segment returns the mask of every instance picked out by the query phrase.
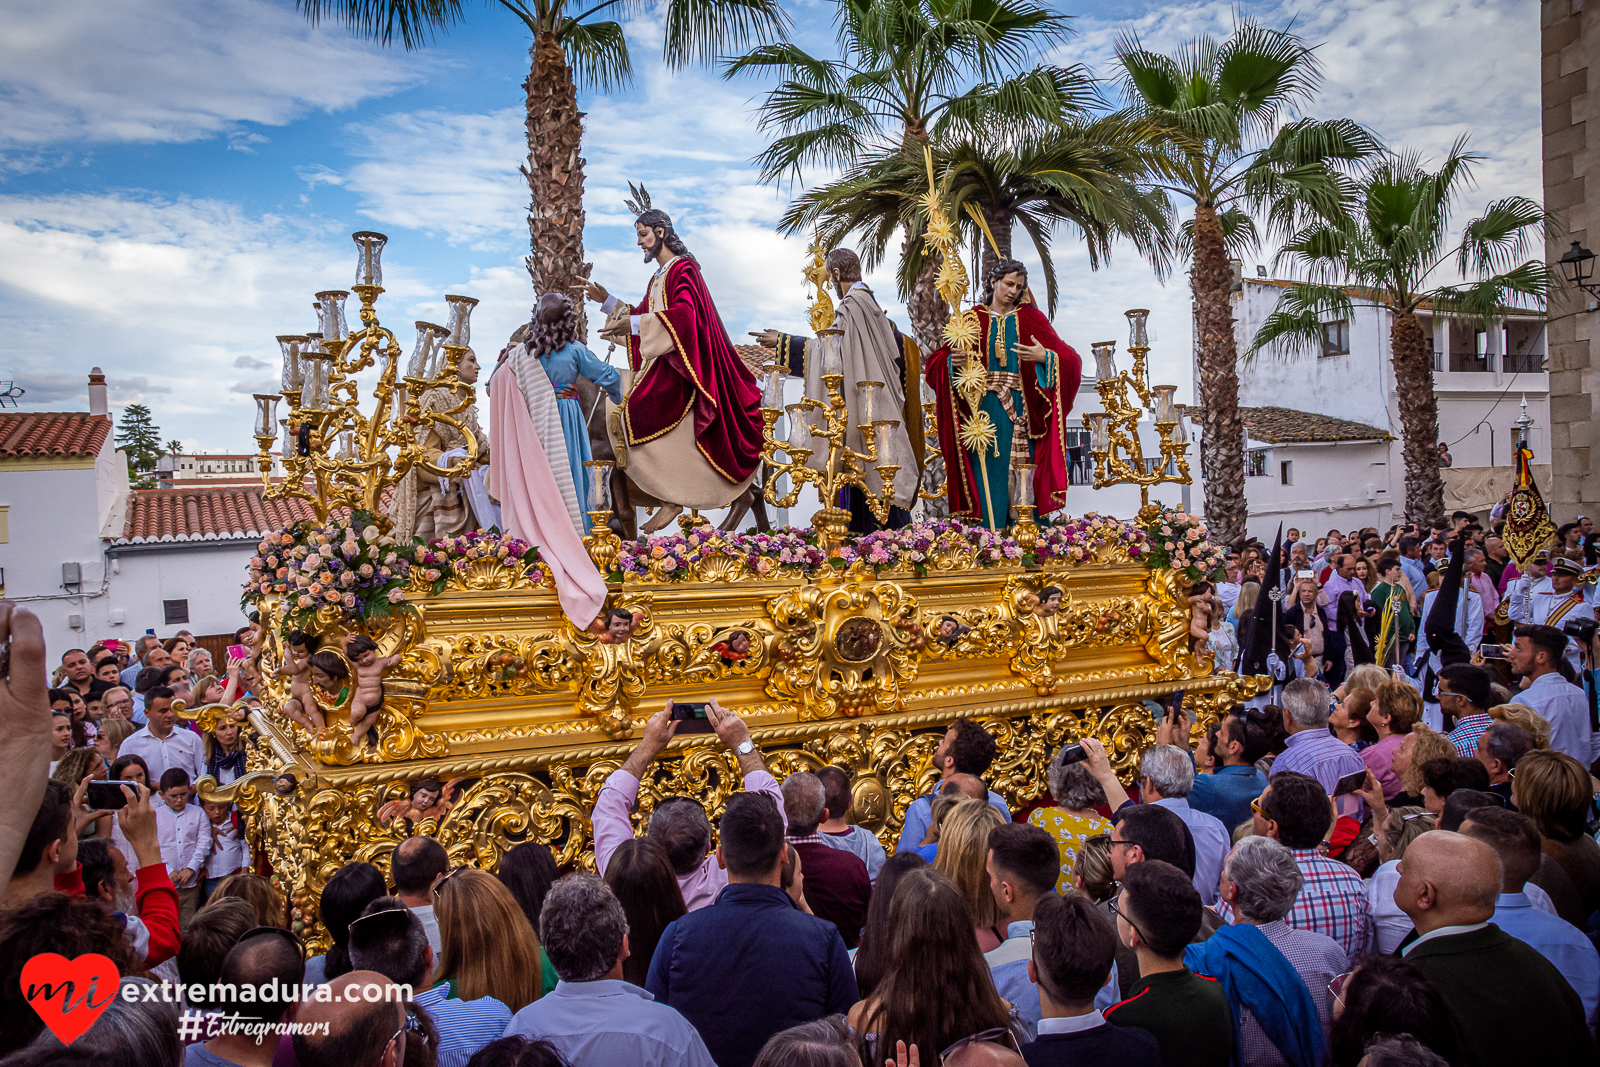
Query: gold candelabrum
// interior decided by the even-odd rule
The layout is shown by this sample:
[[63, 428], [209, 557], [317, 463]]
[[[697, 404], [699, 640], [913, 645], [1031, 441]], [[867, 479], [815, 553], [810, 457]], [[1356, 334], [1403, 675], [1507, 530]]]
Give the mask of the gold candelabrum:
[[[1163, 483], [1188, 484], [1192, 481], [1186, 454], [1189, 445], [1185, 435], [1174, 436], [1184, 415], [1184, 406], [1174, 403], [1176, 385], [1149, 385], [1146, 360], [1149, 350], [1147, 327], [1148, 309], [1132, 309], [1125, 313], [1130, 325], [1129, 350], [1133, 356], [1133, 369], [1117, 372], [1114, 357], [1116, 341], [1096, 343], [1092, 347], [1096, 362], [1096, 387], [1105, 410], [1083, 416], [1091, 434], [1091, 450], [1095, 463], [1095, 488], [1128, 483], [1140, 485], [1142, 505], [1137, 519], [1146, 525], [1159, 515], [1160, 507], [1149, 502], [1149, 487]], [[1143, 413], [1151, 413], [1159, 440], [1159, 463], [1147, 463], [1138, 429]]]
[[[864, 451], [857, 451], [847, 443], [851, 420], [845, 396], [841, 345], [842, 329], [831, 327], [819, 330], [809, 357], [820, 360], [821, 380], [828, 394], [826, 402], [810, 397], [785, 407], [783, 400], [784, 367], [775, 365], [769, 369], [762, 402], [763, 430], [763, 460], [768, 468], [764, 493], [768, 502], [781, 509], [794, 508], [803, 485], [813, 483], [824, 506], [811, 517], [823, 550], [832, 553], [847, 537], [850, 512], [839, 506], [840, 494], [851, 485], [861, 489], [870, 512], [880, 523], [887, 521], [894, 496], [893, 478], [900, 465], [878, 462], [877, 437], [881, 427], [898, 427], [899, 420], [874, 420], [874, 391], [883, 387], [884, 382], [857, 381], [858, 428]], [[807, 447], [802, 432], [808, 433], [812, 444], [826, 442], [827, 458], [820, 470], [807, 464], [817, 447]], [[775, 436], [776, 421], [786, 410], [789, 417], [787, 440]], [[777, 495], [777, 478], [786, 474], [791, 478], [789, 492]], [[881, 484], [875, 493], [869, 485], [868, 468], [877, 473]], [[781, 451], [788, 458], [782, 462], [776, 457]], [[817, 412], [821, 418], [804, 417]]]
[[[415, 347], [401, 375], [402, 350], [392, 331], [381, 326], [374, 306], [382, 288], [381, 255], [387, 236], [365, 231], [352, 234], [359, 253], [354, 291], [360, 301], [360, 330], [348, 332], [345, 315], [346, 290], [316, 293], [319, 332], [277, 337], [283, 356], [281, 394], [254, 394], [258, 409], [254, 435], [259, 445], [258, 463], [269, 499], [296, 498], [306, 501], [322, 522], [338, 507], [371, 512], [385, 530], [391, 523], [382, 513], [382, 494], [415, 468], [443, 477], [460, 477], [478, 465], [478, 441], [457, 418], [475, 401], [475, 387], [458, 380], [459, 363], [469, 350], [471, 313], [477, 299], [448, 294], [449, 326], [417, 321]], [[439, 467], [425, 457], [426, 430], [436, 423], [454, 426], [465, 440], [466, 455], [450, 467]], [[356, 374], [381, 365], [371, 415], [362, 415]], [[452, 391], [457, 401], [441, 410], [422, 410], [423, 395], [440, 388]], [[281, 425], [284, 481], [271, 483], [272, 455]], [[289, 402], [288, 418], [279, 421], [275, 410], [279, 399]]]

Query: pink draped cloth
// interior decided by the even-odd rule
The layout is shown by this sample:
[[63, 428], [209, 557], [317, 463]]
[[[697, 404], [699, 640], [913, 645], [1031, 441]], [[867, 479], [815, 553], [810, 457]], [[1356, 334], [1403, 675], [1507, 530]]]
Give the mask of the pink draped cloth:
[[500, 498], [504, 532], [539, 547], [542, 561], [550, 568], [563, 613], [582, 631], [598, 616], [607, 592], [606, 584], [590, 557], [562, 502], [562, 496], [545, 450], [535, 430], [513, 369], [505, 363], [494, 374], [491, 389], [491, 454], [493, 458], [492, 486]]

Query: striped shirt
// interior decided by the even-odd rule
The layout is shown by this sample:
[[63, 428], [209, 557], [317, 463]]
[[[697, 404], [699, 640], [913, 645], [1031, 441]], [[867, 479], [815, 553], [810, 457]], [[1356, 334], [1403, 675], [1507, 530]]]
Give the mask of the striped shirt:
[[413, 1003], [426, 1009], [440, 1036], [436, 1051], [438, 1067], [464, 1067], [479, 1049], [503, 1035], [512, 1017], [510, 1010], [504, 1003], [492, 997], [464, 1000], [449, 996], [450, 983], [443, 983], [414, 995]]
[[1479, 738], [1495, 721], [1490, 715], [1480, 713], [1465, 716], [1457, 720], [1457, 725], [1447, 736], [1456, 749], [1458, 756], [1470, 759], [1476, 756]]
[[[1317, 932], [1337, 942], [1349, 958], [1354, 959], [1365, 951], [1368, 941], [1368, 904], [1365, 884], [1358, 873], [1347, 864], [1324, 857], [1316, 848], [1291, 850], [1305, 882], [1285, 920], [1290, 927]], [[1228, 923], [1235, 921], [1230, 905], [1223, 901], [1214, 909]]]

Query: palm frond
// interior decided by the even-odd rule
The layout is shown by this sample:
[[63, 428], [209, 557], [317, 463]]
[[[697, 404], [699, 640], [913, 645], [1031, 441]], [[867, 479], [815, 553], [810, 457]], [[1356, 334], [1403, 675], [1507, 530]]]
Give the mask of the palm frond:
[[388, 47], [397, 36], [407, 51], [421, 47], [452, 27], [462, 16], [460, 0], [296, 0], [296, 7], [314, 25], [326, 19], [343, 26], [356, 35]]
[[1242, 356], [1248, 363], [1267, 348], [1277, 348], [1280, 354], [1291, 356], [1320, 351], [1323, 323], [1352, 317], [1354, 304], [1343, 287], [1306, 283], [1295, 283], [1285, 288], [1273, 313], [1266, 318]]
[[617, 22], [578, 23], [569, 20], [562, 29], [559, 36], [577, 85], [605, 92], [621, 87], [632, 80], [631, 60], [623, 27]]
[[790, 20], [778, 0], [667, 0], [663, 55], [669, 66], [679, 67], [700, 60], [710, 60], [742, 48], [757, 40], [786, 39]]
[[1482, 216], [1469, 222], [1464, 228], [1457, 259], [1458, 270], [1463, 274], [1482, 274], [1509, 269], [1530, 255], [1537, 240], [1541, 245], [1550, 218], [1539, 203], [1525, 197], [1510, 197], [1489, 204]]
[[[1254, 218], [1247, 212], [1237, 207], [1230, 207], [1216, 212], [1223, 231], [1225, 248], [1230, 258], [1241, 259], [1248, 253], [1259, 246], [1260, 238]], [[1193, 219], [1184, 221], [1178, 232], [1175, 249], [1181, 259], [1190, 259], [1193, 254]]]

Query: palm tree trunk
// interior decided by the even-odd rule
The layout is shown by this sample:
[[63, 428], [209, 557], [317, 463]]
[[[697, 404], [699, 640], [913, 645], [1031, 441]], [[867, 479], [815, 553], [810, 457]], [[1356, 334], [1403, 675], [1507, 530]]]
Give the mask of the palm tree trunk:
[[1405, 471], [1406, 520], [1422, 526], [1445, 515], [1442, 479], [1438, 461], [1438, 417], [1432, 367], [1422, 326], [1411, 310], [1395, 310], [1391, 329], [1391, 346], [1403, 439], [1403, 459]]
[[1230, 303], [1231, 276], [1221, 224], [1213, 205], [1202, 203], [1196, 207], [1191, 285], [1197, 337], [1196, 355], [1204, 416], [1201, 447], [1201, 462], [1205, 484], [1206, 519], [1212, 542], [1241, 545], [1246, 534], [1247, 506], [1244, 493], [1244, 431], [1238, 407], [1237, 349]]
[[579, 340], [587, 340], [584, 298], [581, 289], [591, 265], [584, 262], [583, 235], [585, 220], [583, 201], [585, 159], [580, 155], [583, 113], [578, 111], [574, 79], [558, 37], [552, 33], [538, 33], [531, 49], [531, 71], [525, 84], [528, 163], [521, 169], [530, 187], [529, 225], [531, 253], [525, 261], [536, 294], [560, 290], [571, 297], [578, 314]]
[[[942, 264], [942, 255], [935, 253], [928, 257], [918, 275], [907, 303], [907, 313], [917, 342], [925, 357], [944, 345], [943, 330], [949, 318], [949, 310], [935, 288], [934, 280]], [[902, 249], [903, 256], [909, 254], [914, 242], [920, 242], [923, 238], [908, 225]]]

